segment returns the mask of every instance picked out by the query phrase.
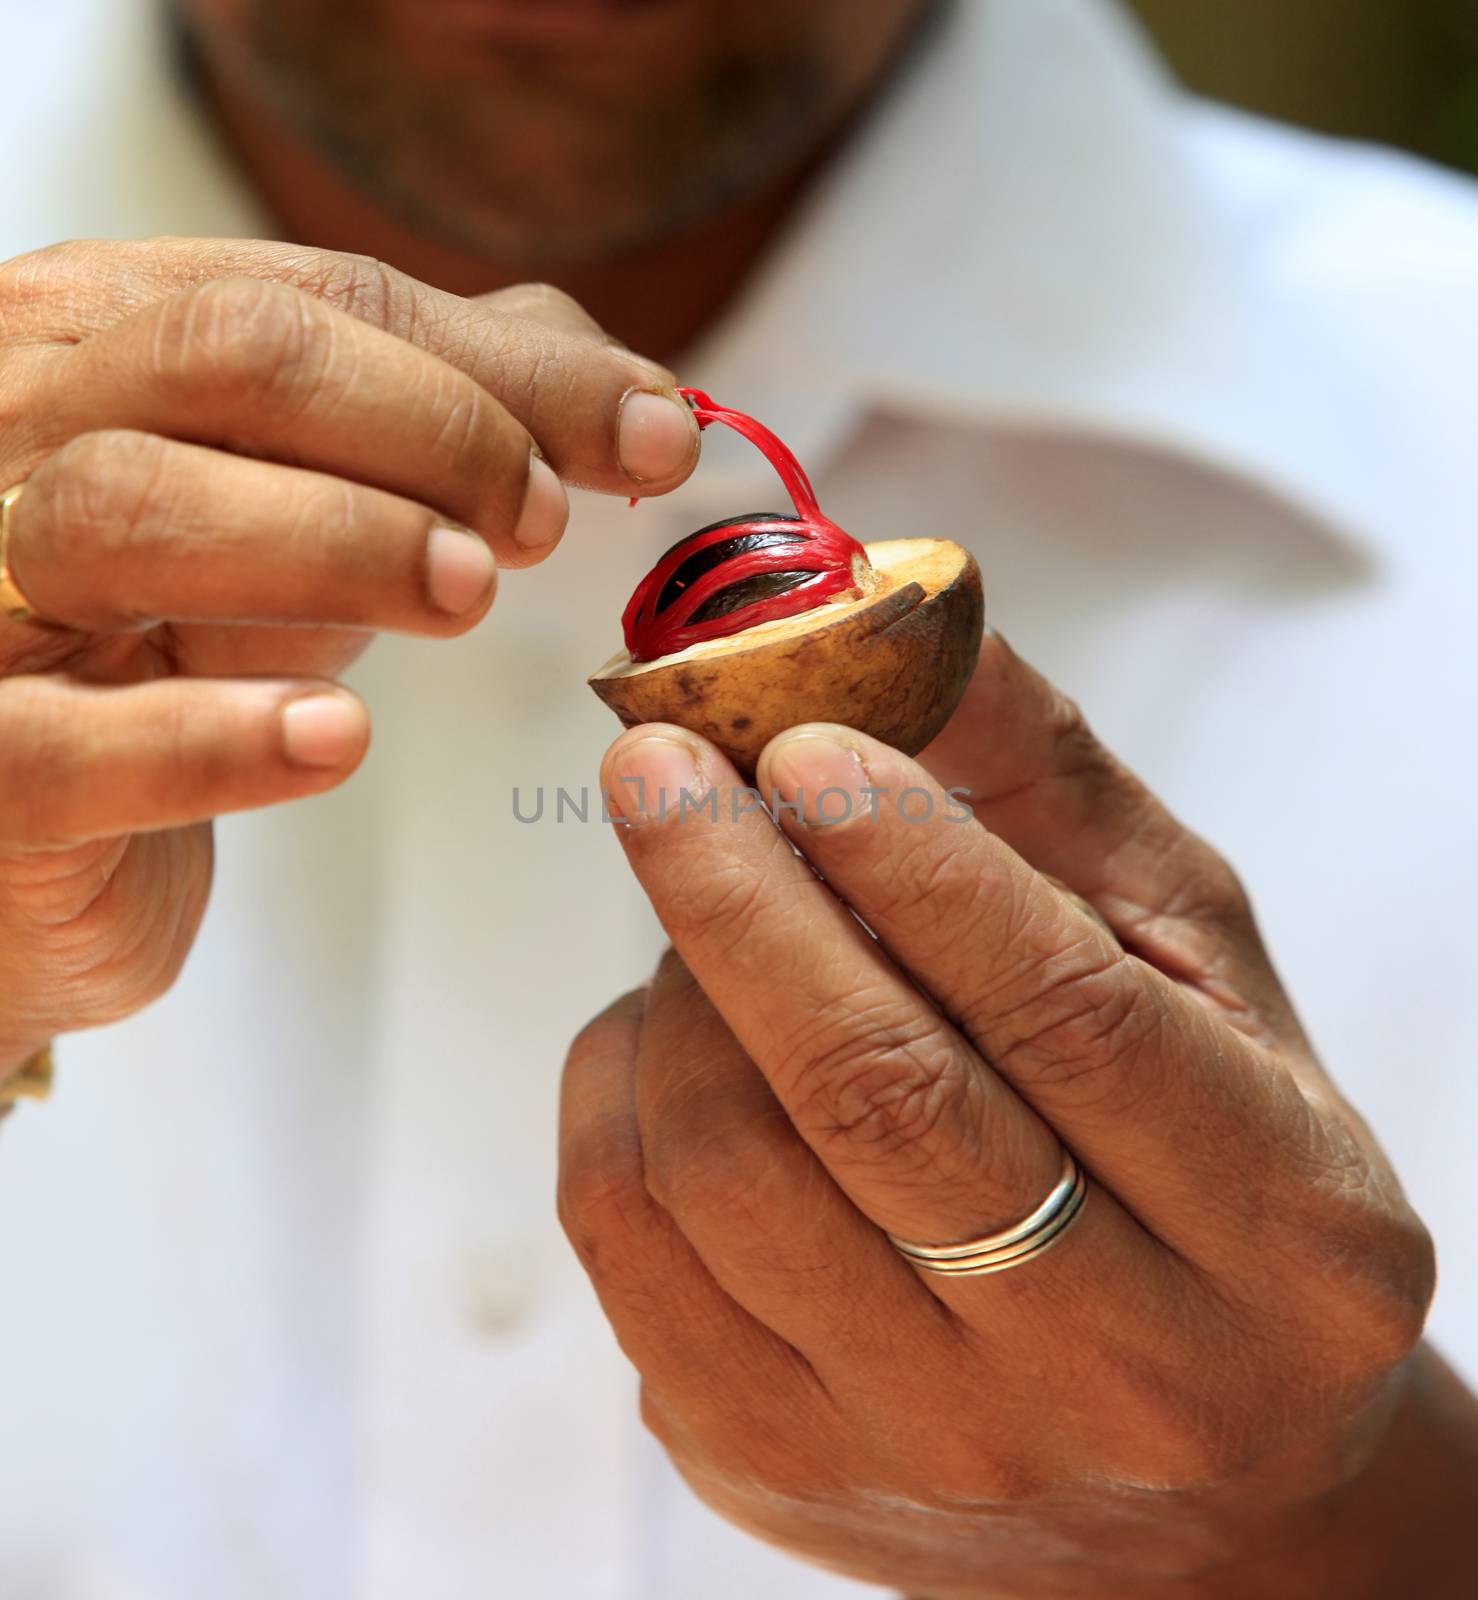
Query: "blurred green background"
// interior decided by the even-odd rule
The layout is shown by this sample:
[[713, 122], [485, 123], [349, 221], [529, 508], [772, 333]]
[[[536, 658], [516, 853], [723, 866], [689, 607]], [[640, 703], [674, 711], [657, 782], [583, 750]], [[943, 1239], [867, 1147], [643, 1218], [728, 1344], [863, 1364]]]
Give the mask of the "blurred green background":
[[1332, 133], [1387, 141], [1478, 174], [1478, 0], [1126, 0], [1155, 35], [1173, 66], [1191, 87], [1258, 112]]

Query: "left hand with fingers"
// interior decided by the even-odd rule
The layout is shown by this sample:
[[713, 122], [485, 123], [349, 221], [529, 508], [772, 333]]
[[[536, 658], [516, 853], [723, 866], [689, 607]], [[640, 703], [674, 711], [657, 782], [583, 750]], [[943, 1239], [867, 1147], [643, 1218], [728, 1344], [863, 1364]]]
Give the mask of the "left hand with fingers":
[[716, 749], [675, 727], [636, 728], [613, 745], [603, 777], [623, 845], [675, 948], [651, 984], [592, 1023], [571, 1051], [564, 1092], [561, 1209], [567, 1230], [642, 1381], [646, 1418], [696, 1492], [732, 1521], [808, 1559], [934, 1600], [1001, 1595], [1458, 1595], [1446, 1543], [1475, 1510], [1452, 1482], [1478, 1459], [1470, 1400], [1419, 1340], [1433, 1280], [1430, 1245], [1373, 1139], [1318, 1066], [1262, 946], [1232, 872], [1093, 740], [1072, 708], [992, 636], [961, 712], [920, 764], [844, 728], [803, 726], [771, 743], [757, 775], [778, 826]]

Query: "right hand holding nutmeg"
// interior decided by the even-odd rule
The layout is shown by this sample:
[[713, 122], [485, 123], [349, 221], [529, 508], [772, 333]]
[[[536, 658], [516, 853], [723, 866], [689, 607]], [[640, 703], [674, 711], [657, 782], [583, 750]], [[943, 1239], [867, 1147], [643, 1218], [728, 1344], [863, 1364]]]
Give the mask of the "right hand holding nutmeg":
[[697, 429], [661, 370], [613, 345], [575, 304], [554, 291], [525, 285], [474, 302], [436, 291], [370, 260], [263, 242], [163, 240], [62, 245], [0, 265], [0, 495], [13, 487], [2, 557], [12, 582], [0, 634], [0, 1075], [54, 1034], [114, 1020], [135, 1010], [171, 982], [192, 942], [210, 883], [212, 817], [324, 791], [352, 772], [369, 740], [366, 709], [332, 680], [380, 629], [444, 638], [467, 631], [492, 604], [496, 568], [542, 561], [562, 536], [568, 509], [561, 478], [622, 495], [665, 492], [684, 479], [697, 457]]

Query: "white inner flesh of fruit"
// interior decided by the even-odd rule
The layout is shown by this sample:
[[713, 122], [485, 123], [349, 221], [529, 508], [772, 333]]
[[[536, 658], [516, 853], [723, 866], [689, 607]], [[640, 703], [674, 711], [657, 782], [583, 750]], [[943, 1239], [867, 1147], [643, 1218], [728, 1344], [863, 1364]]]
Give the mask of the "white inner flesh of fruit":
[[831, 623], [852, 612], [874, 604], [905, 583], [918, 582], [927, 599], [959, 576], [968, 558], [961, 547], [948, 540], [914, 539], [881, 541], [866, 546], [872, 569], [862, 568], [858, 576], [865, 592], [833, 597], [807, 612], [763, 623], [645, 662], [633, 662], [624, 648], [594, 675], [599, 678], [636, 676], [652, 669], [768, 644], [781, 637]]

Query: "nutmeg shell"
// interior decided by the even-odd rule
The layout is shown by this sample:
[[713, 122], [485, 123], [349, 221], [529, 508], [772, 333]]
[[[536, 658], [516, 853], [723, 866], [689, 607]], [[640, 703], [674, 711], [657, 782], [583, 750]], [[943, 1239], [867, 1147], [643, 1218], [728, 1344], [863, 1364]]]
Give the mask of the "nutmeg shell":
[[623, 649], [589, 679], [592, 688], [626, 725], [668, 721], [698, 733], [723, 749], [747, 778], [769, 739], [800, 722], [823, 721], [853, 726], [911, 755], [922, 749], [943, 727], [964, 693], [977, 658], [985, 618], [980, 570], [970, 553], [950, 540], [887, 540], [867, 546], [872, 592], [701, 644], [653, 661], [638, 663]]

